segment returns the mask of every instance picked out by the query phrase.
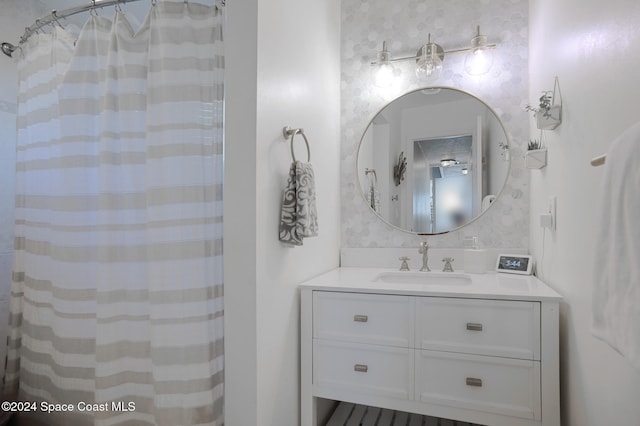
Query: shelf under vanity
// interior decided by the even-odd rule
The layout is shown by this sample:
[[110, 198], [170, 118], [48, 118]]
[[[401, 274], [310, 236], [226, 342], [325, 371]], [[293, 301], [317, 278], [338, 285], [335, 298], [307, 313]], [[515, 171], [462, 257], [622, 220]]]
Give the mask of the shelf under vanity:
[[466, 422], [462, 422], [446, 419], [442, 419], [413, 413], [409, 413], [379, 408], [344, 402], [341, 402], [332, 414], [325, 426], [350, 426], [354, 425], [363, 426], [482, 426]]
[[396, 271], [372, 268], [340, 268], [301, 284], [301, 403], [302, 425], [318, 426], [318, 399], [339, 401], [424, 416], [445, 418], [475, 424], [498, 426], [559, 426], [558, 353], [558, 307], [561, 297], [535, 277], [498, 274], [426, 273], [424, 284], [411, 273], [406, 278]]

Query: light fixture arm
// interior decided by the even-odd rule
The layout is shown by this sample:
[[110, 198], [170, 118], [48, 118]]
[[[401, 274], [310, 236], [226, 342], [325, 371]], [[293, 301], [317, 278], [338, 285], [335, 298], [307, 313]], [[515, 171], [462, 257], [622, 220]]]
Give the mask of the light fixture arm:
[[377, 58], [376, 64], [385, 64], [390, 62], [390, 54], [387, 49], [387, 42], [383, 40], [383, 46], [382, 51], [379, 52]]
[[384, 42], [382, 51], [378, 53], [378, 57], [377, 60], [370, 63], [372, 65], [379, 65], [383, 63], [391, 63], [411, 61], [417, 61], [421, 56], [423, 48], [430, 44], [436, 46], [438, 55], [442, 61], [445, 55], [450, 54], [454, 54], [474, 52], [479, 48], [486, 49], [495, 49], [498, 45], [494, 43], [490, 44], [486, 44], [486, 36], [480, 34], [480, 28], [478, 25], [476, 35], [472, 38], [470, 47], [445, 50], [439, 45], [431, 42], [431, 35], [428, 36], [428, 43], [420, 47], [416, 55], [396, 58], [392, 58], [386, 48], [386, 42]]
[[[472, 52], [475, 48], [467, 47], [468, 48], [463, 48], [447, 50], [442, 50], [444, 51], [438, 53], [443, 56], [449, 54], [467, 53]], [[418, 55], [403, 57], [395, 58], [391, 58], [387, 59], [388, 64], [389, 63], [404, 62], [414, 60], [415, 61], [420, 58], [420, 54], [416, 54]], [[488, 44], [483, 48], [488, 49], [495, 49], [498, 45], [494, 43], [492, 44]], [[376, 60], [371, 62], [370, 65], [378, 65], [382, 63]], [[386, 52], [388, 56], [391, 53]], [[417, 52], [421, 52], [422, 48], [421, 49]]]

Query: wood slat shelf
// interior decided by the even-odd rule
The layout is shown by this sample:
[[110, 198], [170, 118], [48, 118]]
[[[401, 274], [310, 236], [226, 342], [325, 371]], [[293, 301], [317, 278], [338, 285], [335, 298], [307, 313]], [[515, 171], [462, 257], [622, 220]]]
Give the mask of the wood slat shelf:
[[470, 423], [432, 417], [423, 415], [391, 410], [344, 402], [341, 402], [325, 426], [482, 426]]

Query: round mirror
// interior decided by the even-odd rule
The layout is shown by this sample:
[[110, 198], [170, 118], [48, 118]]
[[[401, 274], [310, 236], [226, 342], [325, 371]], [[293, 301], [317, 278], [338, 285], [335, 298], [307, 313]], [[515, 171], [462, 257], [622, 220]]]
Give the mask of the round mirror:
[[506, 182], [510, 165], [508, 136], [503, 124], [494, 111], [482, 100], [464, 91], [445, 87], [430, 87], [405, 94], [387, 104], [371, 121], [364, 132], [359, 145], [357, 159], [357, 173], [364, 200], [371, 209], [385, 222], [404, 231], [422, 234], [439, 234], [448, 232], [470, 223], [486, 211], [500, 194]]

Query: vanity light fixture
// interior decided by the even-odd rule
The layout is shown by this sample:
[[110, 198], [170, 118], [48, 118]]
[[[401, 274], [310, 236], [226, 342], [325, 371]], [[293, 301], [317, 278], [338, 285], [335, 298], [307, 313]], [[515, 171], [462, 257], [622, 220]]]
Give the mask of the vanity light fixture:
[[471, 40], [470, 47], [449, 50], [445, 50], [438, 44], [431, 41], [431, 34], [428, 34], [427, 43], [420, 48], [415, 56], [404, 57], [392, 59], [388, 50], [386, 42], [383, 42], [383, 49], [377, 55], [377, 60], [370, 64], [378, 67], [375, 78], [375, 86], [382, 87], [390, 85], [393, 77], [393, 62], [415, 61], [417, 65], [416, 74], [418, 78], [428, 81], [436, 80], [440, 75], [442, 71], [444, 58], [447, 54], [466, 53], [464, 68], [467, 73], [475, 76], [487, 73], [493, 64], [493, 56], [491, 50], [496, 48], [497, 44], [488, 44], [486, 36], [480, 34], [480, 29], [478, 25], [476, 34]]
[[460, 163], [456, 160], [452, 158], [446, 158], [441, 160], [440, 161], [440, 165], [443, 167], [450, 167], [458, 164]]

